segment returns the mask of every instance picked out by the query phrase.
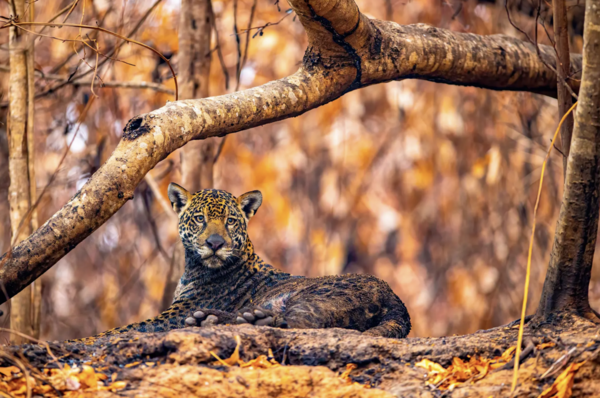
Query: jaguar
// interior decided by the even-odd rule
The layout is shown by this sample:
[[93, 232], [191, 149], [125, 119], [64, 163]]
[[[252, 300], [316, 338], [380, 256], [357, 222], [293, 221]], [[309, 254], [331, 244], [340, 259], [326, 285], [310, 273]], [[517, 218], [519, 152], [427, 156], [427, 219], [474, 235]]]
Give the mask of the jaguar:
[[144, 332], [160, 332], [180, 328], [196, 326], [202, 327], [225, 324], [249, 324], [282, 328], [339, 328], [354, 329], [369, 335], [403, 339], [411, 329], [410, 317], [404, 304], [386, 282], [369, 275], [344, 274], [312, 278], [291, 275], [264, 262], [256, 253], [248, 234], [248, 222], [256, 213], [262, 203], [262, 194], [258, 191], [247, 192], [237, 198], [224, 190], [206, 189], [193, 194], [172, 182], [167, 190], [170, 202], [179, 219], [179, 233], [185, 252], [185, 269], [176, 289], [172, 305], [157, 317], [101, 333], [98, 337], [135, 331]]

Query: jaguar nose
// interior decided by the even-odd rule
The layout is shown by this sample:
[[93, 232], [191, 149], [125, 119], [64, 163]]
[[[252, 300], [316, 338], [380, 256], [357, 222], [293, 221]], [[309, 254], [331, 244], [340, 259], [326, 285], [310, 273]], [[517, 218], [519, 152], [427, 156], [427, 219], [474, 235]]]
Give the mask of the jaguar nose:
[[206, 245], [210, 248], [215, 252], [225, 244], [225, 241], [222, 236], [221, 236], [217, 234], [211, 234], [206, 241]]

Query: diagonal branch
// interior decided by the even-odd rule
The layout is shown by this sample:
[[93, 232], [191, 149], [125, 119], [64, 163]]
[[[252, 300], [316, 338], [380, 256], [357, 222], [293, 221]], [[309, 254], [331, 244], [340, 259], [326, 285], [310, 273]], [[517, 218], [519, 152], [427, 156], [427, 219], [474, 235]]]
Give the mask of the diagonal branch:
[[[502, 35], [484, 36], [452, 32], [422, 24], [407, 26], [370, 19], [361, 14], [352, 0], [327, 1], [320, 0], [289, 0], [307, 32], [309, 43], [301, 69], [289, 77], [251, 89], [218, 97], [173, 102], [152, 112], [131, 118], [124, 131], [123, 138], [109, 159], [74, 197], [36, 232], [13, 249], [11, 257], [4, 255], [0, 260], [0, 279], [11, 297], [37, 278], [107, 220], [132, 197], [135, 187], [156, 164], [189, 141], [225, 135], [299, 115], [336, 99], [353, 89], [387, 81], [415, 78], [460, 85], [467, 85], [498, 90], [521, 90], [556, 96], [557, 76], [541, 62], [533, 45]], [[540, 46], [540, 53], [548, 64], [555, 65], [556, 61], [551, 47]], [[571, 55], [571, 71], [581, 70], [581, 55]], [[571, 78], [572, 90], [579, 91], [579, 82]]]

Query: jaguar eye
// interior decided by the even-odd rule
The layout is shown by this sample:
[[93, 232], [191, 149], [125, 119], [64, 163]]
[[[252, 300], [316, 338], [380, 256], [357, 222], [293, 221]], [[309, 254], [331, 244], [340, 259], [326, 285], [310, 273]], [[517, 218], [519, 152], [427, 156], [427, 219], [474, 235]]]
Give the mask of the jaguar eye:
[[197, 216], [195, 217], [198, 222], [203, 222], [204, 220], [204, 216], [202, 215]]
[[228, 218], [227, 223], [230, 225], [234, 224], [236, 220], [234, 219], [236, 218]]

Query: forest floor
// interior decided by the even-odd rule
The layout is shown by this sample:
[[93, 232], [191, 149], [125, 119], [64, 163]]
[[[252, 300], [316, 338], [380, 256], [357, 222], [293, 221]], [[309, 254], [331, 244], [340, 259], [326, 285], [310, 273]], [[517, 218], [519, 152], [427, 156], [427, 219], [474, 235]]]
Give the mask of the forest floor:
[[[222, 326], [185, 329], [162, 333], [133, 333], [83, 342], [56, 342], [38, 345], [6, 346], [0, 348], [0, 396], [17, 397], [37, 396], [152, 397], [307, 397], [486, 397], [511, 396], [512, 362], [518, 326], [512, 324], [468, 335], [437, 338], [411, 338], [399, 340], [364, 336], [358, 332], [340, 329], [290, 330], [248, 326]], [[524, 342], [526, 355], [519, 373], [519, 383], [515, 397], [600, 397], [600, 327], [578, 318], [561, 319], [558, 326], [543, 326], [534, 331], [526, 328]]]

